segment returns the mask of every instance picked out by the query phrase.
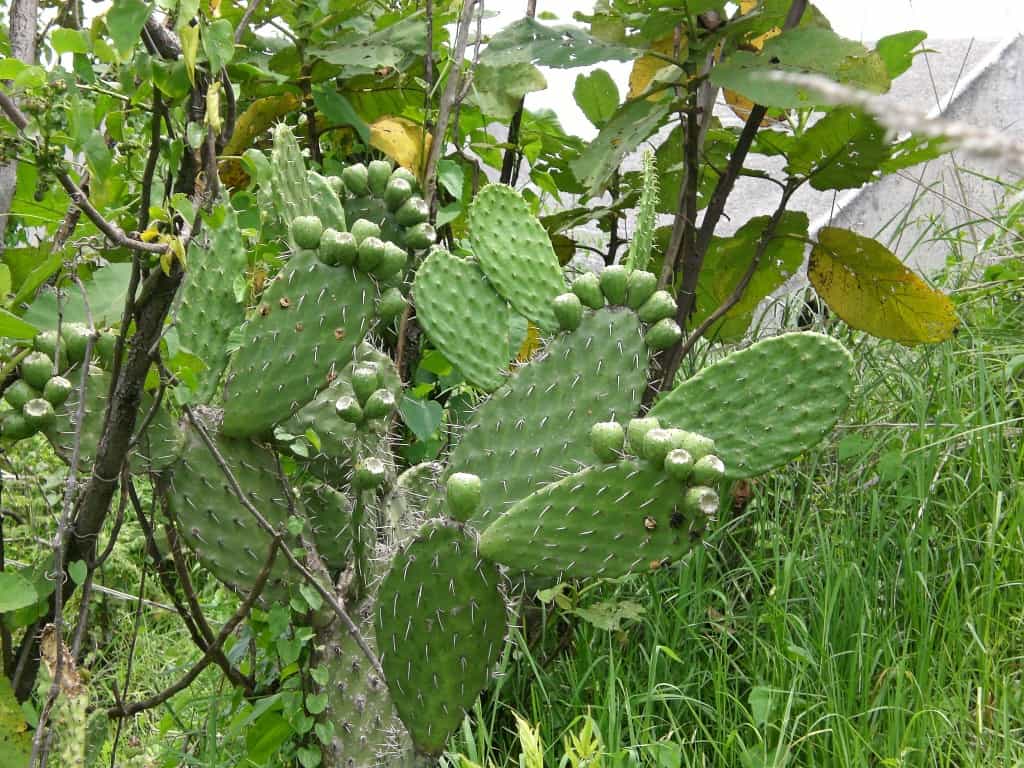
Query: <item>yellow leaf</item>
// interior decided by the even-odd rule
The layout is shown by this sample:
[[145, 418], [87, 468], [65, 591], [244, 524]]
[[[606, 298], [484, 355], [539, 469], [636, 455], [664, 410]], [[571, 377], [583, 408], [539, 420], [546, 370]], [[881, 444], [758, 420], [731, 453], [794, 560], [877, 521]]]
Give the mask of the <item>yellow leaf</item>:
[[[745, 122], [749, 117], [750, 113], [754, 106], [752, 101], [737, 93], [728, 89], [723, 89], [725, 100], [736, 116]], [[761, 51], [766, 41], [781, 34], [781, 28], [775, 27], [739, 46], [745, 50], [757, 52]], [[754, 10], [759, 4], [758, 0], [743, 0], [740, 4], [740, 15], [746, 14]], [[779, 120], [769, 117], [765, 117], [761, 123], [762, 127], [778, 124]]]
[[528, 322], [526, 336], [520, 348], [517, 353], [516, 360], [520, 363], [527, 363], [541, 347], [541, 342], [538, 328], [532, 322]]
[[931, 343], [943, 341], [951, 337], [958, 323], [953, 304], [948, 297], [930, 287], [900, 261], [898, 257], [878, 242], [845, 229], [827, 227], [820, 230], [817, 243], [811, 253], [808, 276], [816, 291], [839, 317], [850, 326], [880, 338], [891, 339], [904, 344]]
[[257, 99], [241, 114], [236, 122], [232, 136], [222, 153], [224, 157], [219, 173], [222, 183], [231, 188], [243, 187], [249, 183], [249, 178], [239, 157], [254, 144], [255, 140], [279, 119], [300, 106], [301, 98], [294, 93], [287, 92]]
[[429, 151], [431, 140], [430, 134], [424, 136], [423, 126], [405, 118], [385, 115], [370, 125], [370, 145], [382, 152], [399, 164], [419, 176], [423, 163], [423, 159]]
[[205, 123], [217, 134], [221, 129], [222, 123], [220, 112], [220, 94], [221, 82], [217, 81], [210, 84], [207, 91]]
[[140, 233], [139, 237], [144, 242], [154, 242], [161, 234], [152, 223], [146, 230]]
[[[672, 66], [662, 58], [651, 55], [643, 55], [634, 61], [629, 78], [629, 89], [627, 99], [633, 99], [639, 97], [649, 89], [657, 73], [664, 68]], [[665, 56], [672, 57], [674, 52], [674, 36], [671, 34], [654, 42], [650, 50]], [[680, 57], [685, 59], [687, 43], [685, 35], [680, 42]], [[660, 91], [648, 97], [651, 101], [665, 97], [666, 91]]]
[[199, 26], [195, 25], [183, 24], [179, 31], [179, 36], [182, 50], [182, 54], [188, 76], [193, 88], [195, 85], [195, 67], [197, 58], [199, 43]]

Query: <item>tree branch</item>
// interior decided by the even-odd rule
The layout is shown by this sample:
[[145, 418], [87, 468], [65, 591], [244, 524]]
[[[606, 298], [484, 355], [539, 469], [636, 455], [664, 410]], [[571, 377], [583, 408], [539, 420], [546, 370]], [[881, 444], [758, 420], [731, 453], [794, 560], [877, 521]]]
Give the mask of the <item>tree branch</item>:
[[[514, 185], [517, 180], [522, 156], [518, 146], [522, 120], [525, 106], [525, 97], [520, 99], [516, 110], [510, 122], [507, 138], [507, 146], [503, 158], [500, 181], [505, 184]], [[536, 12], [537, 0], [527, 0], [526, 18], [535, 18]]]

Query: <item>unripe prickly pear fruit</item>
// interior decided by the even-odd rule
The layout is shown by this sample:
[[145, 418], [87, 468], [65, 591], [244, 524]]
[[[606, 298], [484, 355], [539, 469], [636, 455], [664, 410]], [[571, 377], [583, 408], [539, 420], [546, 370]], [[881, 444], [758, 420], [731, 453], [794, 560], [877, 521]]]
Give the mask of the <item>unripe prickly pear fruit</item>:
[[399, 207], [395, 214], [396, 221], [402, 226], [407, 227], [411, 227], [426, 222], [429, 218], [429, 209], [425, 201], [419, 197], [412, 197]]
[[56, 417], [53, 405], [45, 399], [41, 398], [37, 398], [27, 401], [22, 409], [22, 413], [27, 423], [34, 431], [38, 431], [48, 429], [55, 423]]
[[412, 197], [412, 187], [405, 179], [391, 177], [384, 192], [383, 197], [384, 202], [389, 211], [396, 211]]
[[406, 168], [398, 165], [393, 171], [391, 175], [391, 180], [401, 179], [407, 182], [413, 190], [416, 190], [418, 186], [418, 181], [416, 175]]
[[626, 438], [626, 448], [629, 453], [636, 456], [642, 456], [643, 446], [644, 439], [649, 431], [661, 428], [659, 420], [653, 417], [633, 418], [627, 423]]
[[61, 405], [66, 402], [74, 387], [69, 380], [60, 376], [52, 376], [46, 383], [43, 389], [43, 398], [56, 407]]
[[582, 321], [583, 307], [578, 296], [574, 293], [562, 293], [553, 300], [553, 309], [560, 328], [565, 331], [573, 331], [577, 329]]
[[641, 456], [656, 466], [663, 467], [668, 453], [677, 448], [685, 447], [685, 431], [677, 428], [669, 428], [665, 429], [652, 429], [646, 433], [643, 440]]
[[380, 372], [378, 366], [370, 361], [355, 366], [351, 375], [351, 384], [354, 392], [360, 404], [365, 405], [371, 394], [380, 388], [381, 384]]
[[66, 340], [62, 339], [58, 352], [57, 335], [55, 330], [39, 332], [33, 339], [33, 349], [50, 357], [51, 360], [59, 357], [58, 364], [59, 369], [64, 371], [68, 366], [68, 360], [66, 346]]
[[89, 336], [89, 332], [84, 324], [76, 323], [69, 323], [62, 326], [61, 333], [67, 352], [68, 358], [71, 363], [78, 363], [84, 361]]
[[0, 422], [0, 436], [9, 439], [17, 441], [30, 437], [35, 434], [36, 430], [28, 422], [20, 410], [16, 411], [11, 411], [5, 414]]
[[357, 244], [361, 244], [366, 239], [371, 237], [375, 238], [379, 238], [381, 233], [380, 227], [375, 223], [365, 219], [358, 219], [351, 225], [350, 230], [355, 239]]
[[708, 454], [697, 460], [693, 468], [693, 482], [699, 485], [712, 485], [720, 481], [725, 476], [725, 466], [720, 458], [712, 454]]
[[368, 187], [371, 193], [380, 198], [384, 193], [392, 174], [391, 164], [387, 161], [381, 160], [375, 160], [368, 163], [367, 174]]
[[363, 408], [363, 412], [366, 419], [380, 419], [390, 414], [396, 406], [396, 399], [393, 393], [389, 389], [381, 388], [374, 391], [366, 401]]
[[670, 318], [674, 318], [677, 310], [677, 303], [670, 293], [664, 290], [659, 290], [652, 294], [638, 309], [638, 315], [643, 322], [651, 324]]
[[341, 419], [351, 424], [358, 424], [362, 422], [363, 418], [363, 410], [356, 398], [348, 395], [339, 398], [335, 404], [335, 411]]
[[39, 397], [40, 393], [23, 379], [19, 379], [6, 389], [4, 393], [4, 400], [10, 404], [15, 411], [20, 411], [29, 400]]
[[680, 340], [682, 336], [681, 329], [674, 319], [668, 318], [659, 321], [650, 327], [645, 335], [645, 342], [650, 349], [657, 350], [665, 349], [672, 346]]
[[381, 321], [385, 323], [389, 322], [403, 313], [407, 305], [407, 300], [400, 290], [396, 287], [392, 287], [383, 292], [378, 303], [377, 313]]
[[100, 333], [95, 345], [97, 355], [102, 363], [109, 368], [113, 363], [114, 354], [118, 337], [118, 333], [110, 330], [105, 330]]
[[357, 244], [354, 236], [349, 232], [340, 232], [332, 228], [328, 228], [324, 231], [320, 241], [318, 254], [321, 261], [331, 266], [343, 265], [350, 266], [355, 263], [357, 251]]
[[436, 242], [436, 232], [433, 227], [428, 222], [423, 222], [408, 229], [405, 234], [406, 243], [411, 248], [415, 250], [424, 250], [428, 248]]
[[604, 268], [599, 277], [600, 286], [605, 297], [610, 304], [617, 305], [625, 304], [629, 271], [623, 265], [611, 265]]
[[714, 489], [702, 486], [694, 486], [686, 490], [684, 497], [683, 506], [686, 511], [691, 514], [701, 514], [706, 516], [710, 516], [716, 514], [719, 508], [719, 498]]
[[291, 222], [291, 235], [297, 246], [304, 249], [317, 249], [324, 231], [323, 224], [317, 216], [298, 216]]
[[367, 168], [361, 162], [347, 167], [342, 171], [341, 177], [350, 193], [356, 197], [360, 197], [365, 196], [368, 192], [368, 177]]
[[41, 390], [45, 387], [46, 383], [53, 375], [53, 360], [46, 354], [39, 352], [30, 352], [21, 362], [21, 375], [23, 380], [36, 390]]
[[348, 191], [341, 176], [332, 175], [327, 177], [328, 184], [343, 202], [348, 195]]
[[368, 273], [376, 267], [383, 259], [385, 248], [384, 242], [375, 236], [368, 236], [359, 243], [357, 250], [357, 265], [360, 270]]
[[399, 274], [405, 268], [407, 261], [407, 252], [402, 248], [393, 242], [387, 241], [384, 244], [383, 254], [377, 265], [372, 270], [372, 274], [380, 280], [387, 280]]
[[626, 290], [626, 305], [633, 309], [639, 309], [651, 296], [655, 292], [657, 285], [657, 277], [651, 272], [636, 269], [628, 272]]
[[617, 460], [622, 452], [625, 439], [625, 431], [622, 425], [617, 422], [598, 422], [591, 428], [590, 437], [591, 446], [598, 458], [605, 462], [612, 462]]
[[706, 436], [685, 430], [678, 430], [681, 434], [679, 447], [686, 449], [691, 455], [695, 462], [714, 452], [715, 446], [714, 441]]
[[479, 506], [482, 492], [481, 478], [475, 474], [458, 472], [451, 475], [448, 479], [446, 485], [448, 506], [453, 517], [460, 520], [466, 520], [474, 514]]
[[674, 479], [684, 483], [689, 482], [692, 476], [695, 462], [691, 453], [684, 448], [675, 448], [666, 455], [664, 466], [665, 472]]
[[356, 466], [354, 471], [353, 484], [357, 490], [369, 490], [377, 487], [384, 481], [386, 474], [386, 469], [382, 460], [376, 457], [370, 457], [360, 461]]
[[605, 304], [605, 300], [600, 285], [600, 280], [597, 275], [592, 272], [586, 272], [578, 277], [572, 284], [571, 288], [573, 292], [581, 301], [584, 304], [592, 309], [601, 309]]

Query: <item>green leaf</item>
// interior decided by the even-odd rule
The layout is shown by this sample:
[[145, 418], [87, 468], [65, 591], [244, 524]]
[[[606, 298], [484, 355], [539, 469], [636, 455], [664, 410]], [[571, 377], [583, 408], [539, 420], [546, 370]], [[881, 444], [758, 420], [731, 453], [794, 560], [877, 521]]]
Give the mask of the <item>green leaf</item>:
[[840, 190], [858, 188], [874, 178], [889, 153], [885, 129], [872, 117], [856, 109], [840, 107], [833, 110], [798, 138], [788, 156], [787, 174], [810, 177], [810, 185], [817, 190]]
[[610, 631], [618, 631], [624, 621], [638, 621], [642, 619], [645, 610], [643, 606], [638, 603], [631, 601], [608, 600], [583, 608], [575, 608], [571, 612], [601, 630]]
[[772, 79], [768, 75], [772, 72], [820, 75], [841, 83], [873, 92], [885, 92], [891, 82], [882, 58], [859, 43], [842, 38], [830, 30], [816, 27], [797, 27], [767, 41], [760, 52], [736, 50], [711, 71], [711, 81], [714, 85], [732, 90], [758, 104], [785, 109], [815, 106], [815, 98], [802, 87]]
[[619, 105], [619, 92], [612, 78], [606, 70], [598, 68], [588, 74], [581, 74], [577, 76], [573, 93], [575, 101], [589, 121], [597, 128], [603, 127], [614, 114]]
[[87, 576], [87, 567], [85, 562], [81, 560], [77, 560], [68, 565], [68, 572], [73, 581], [77, 585], [81, 585], [85, 580]]
[[875, 240], [842, 228], [826, 227], [818, 232], [818, 242], [812, 250], [807, 275], [815, 289], [832, 311], [850, 326], [880, 338], [891, 339], [904, 344], [933, 343], [950, 339], [958, 323], [953, 304], [947, 296], [929, 286], [902, 263], [897, 256]]
[[31, 754], [32, 741], [23, 712], [15, 696], [10, 681], [5, 677], [0, 676], [0, 764], [6, 768], [27, 768]]
[[916, 55], [923, 51], [918, 47], [927, 37], [927, 33], [919, 30], [911, 30], [880, 38], [876, 44], [875, 50], [884, 63], [887, 72], [890, 78], [894, 79], [910, 68]]
[[[786, 211], [780, 221], [740, 301], [710, 328], [709, 335], [728, 341], [741, 339], [750, 326], [755, 311], [761, 301], [797, 271], [803, 262], [808, 224], [807, 215], [801, 212]], [[697, 305], [693, 319], [694, 325], [700, 324], [729, 298], [749, 268], [760, 240], [770, 219], [767, 215], [750, 219], [731, 237], [713, 239], [708, 249], [699, 279], [697, 291]]]
[[[111, 264], [96, 271], [91, 280], [85, 283], [90, 309], [97, 329], [120, 323], [131, 270], [131, 264]], [[51, 292], [40, 294], [25, 313], [24, 319], [36, 325], [41, 329], [55, 329], [57, 325], [58, 309], [56, 296]], [[80, 294], [77, 290], [68, 294], [62, 304], [64, 322], [86, 322], [85, 306]]]
[[71, 53], [79, 53], [83, 54], [88, 53], [90, 48], [88, 37], [84, 31], [64, 28], [55, 28], [51, 34], [51, 43], [56, 53], [60, 54]]
[[748, 702], [750, 707], [752, 719], [755, 727], [760, 728], [767, 723], [771, 714], [773, 697], [772, 690], [763, 686], [757, 686], [752, 689], [748, 696]]
[[579, 26], [547, 26], [529, 18], [523, 18], [511, 24], [494, 36], [480, 58], [480, 63], [493, 67], [499, 67], [523, 63], [528, 63], [559, 68], [570, 68], [594, 65], [607, 60], [630, 61], [638, 55], [635, 50], [626, 46], [601, 42]]
[[406, 425], [419, 441], [425, 441], [431, 438], [441, 424], [443, 417], [443, 409], [440, 404], [432, 400], [420, 400], [404, 395], [400, 403], [400, 413]]
[[247, 751], [247, 757], [254, 765], [265, 765], [269, 759], [277, 753], [280, 748], [292, 735], [292, 727], [281, 715], [274, 711], [270, 711], [261, 716], [252, 727], [246, 731]]
[[464, 172], [462, 167], [458, 162], [447, 159], [441, 159], [438, 164], [438, 182], [451, 196], [457, 200], [461, 199], [464, 185]]
[[12, 80], [30, 65], [16, 58], [10, 57], [0, 59], [0, 79], [8, 80]]
[[325, 85], [314, 88], [313, 93], [314, 102], [317, 108], [331, 124], [348, 125], [354, 128], [364, 145], [368, 145], [370, 140], [370, 127], [359, 115], [348, 100], [333, 88]]
[[149, 5], [141, 0], [115, 0], [106, 16], [106, 22], [108, 30], [117, 50], [122, 56], [130, 52], [139, 40], [140, 33], [150, 12]]
[[39, 599], [39, 595], [30, 581], [18, 573], [6, 571], [0, 573], [0, 613], [5, 613], [27, 607], [36, 603]]
[[322, 758], [322, 754], [320, 750], [312, 747], [299, 747], [297, 751], [297, 755], [302, 768], [316, 768], [320, 765]]
[[233, 59], [234, 51], [234, 30], [232, 24], [226, 19], [218, 19], [203, 30], [202, 35], [202, 43], [211, 71], [218, 72]]
[[670, 111], [669, 100], [655, 101], [642, 99], [624, 104], [601, 130], [598, 136], [586, 146], [581, 155], [570, 163], [570, 167], [591, 196], [598, 194], [625, 157], [632, 152], [659, 127]]
[[113, 156], [103, 134], [99, 130], [94, 130], [83, 145], [83, 149], [91, 172], [96, 179], [103, 179], [109, 176], [113, 160]]
[[306, 696], [306, 708], [310, 714], [317, 715], [325, 711], [328, 703], [328, 697], [326, 693], [322, 693], [318, 694], [311, 694]]
[[477, 105], [484, 114], [503, 120], [509, 120], [518, 108], [521, 99], [528, 93], [544, 90], [547, 86], [547, 82], [540, 70], [530, 63], [522, 62], [501, 66], [478, 65], [474, 71], [472, 84]]
[[19, 340], [27, 340], [31, 339], [39, 332], [39, 328], [17, 316], [5, 309], [0, 308], [0, 337]]

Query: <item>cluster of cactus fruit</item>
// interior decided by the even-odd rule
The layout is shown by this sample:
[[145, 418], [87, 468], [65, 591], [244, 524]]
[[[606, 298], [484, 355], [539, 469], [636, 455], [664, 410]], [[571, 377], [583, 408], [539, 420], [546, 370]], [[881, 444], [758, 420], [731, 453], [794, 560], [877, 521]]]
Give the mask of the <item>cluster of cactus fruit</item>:
[[[354, 766], [384, 764], [406, 752], [437, 755], [485, 685], [502, 649], [510, 603], [523, 576], [567, 578], [609, 577], [666, 566], [688, 554], [718, 513], [722, 483], [780, 466], [822, 440], [842, 414], [852, 386], [850, 355], [831, 338], [809, 333], [780, 335], [723, 358], [664, 395], [641, 416], [651, 354], [680, 340], [674, 300], [649, 272], [615, 265], [567, 282], [547, 235], [519, 193], [503, 185], [487, 185], [472, 202], [464, 255], [437, 248], [413, 175], [382, 161], [350, 166], [336, 179], [308, 172], [289, 129], [276, 130], [270, 187], [273, 214], [288, 224], [290, 257], [253, 307], [230, 306], [224, 311], [241, 323], [241, 345], [232, 356], [217, 351], [200, 387], [207, 404], [176, 425], [163, 406], [145, 455], [168, 479], [169, 508], [183, 539], [212, 574], [242, 594], [252, 588], [273, 541], [239, 498], [197, 429], [206, 431], [251, 504], [294, 545], [311, 547], [339, 587], [339, 598], [378, 657], [384, 677], [347, 631], [324, 621], [315, 656], [330, 666], [324, 764]], [[401, 469], [391, 445], [404, 384], [379, 339], [404, 307], [409, 286], [425, 336], [482, 394], [480, 403], [443, 460]], [[192, 257], [178, 321], [183, 345], [194, 339], [197, 355], [227, 348], [232, 322], [206, 320], [196, 308], [225, 299], [223, 272], [244, 270], [237, 233], [213, 231], [200, 261]], [[48, 409], [67, 409], [84, 395], [92, 412], [102, 407], [105, 387], [74, 395], [51, 358], [35, 352], [21, 362], [24, 398], [4, 419], [4, 435], [18, 439], [24, 432], [6, 426], [42, 395]], [[514, 314], [528, 319], [546, 339], [541, 350], [524, 364], [511, 364], [510, 327]], [[281, 436], [312, 433], [318, 447], [290, 478], [282, 472], [278, 455], [290, 449]], [[302, 578], [279, 557], [261, 598], [264, 604], [285, 602]], [[300, 534], [288, 523], [296, 516], [305, 522]]]

